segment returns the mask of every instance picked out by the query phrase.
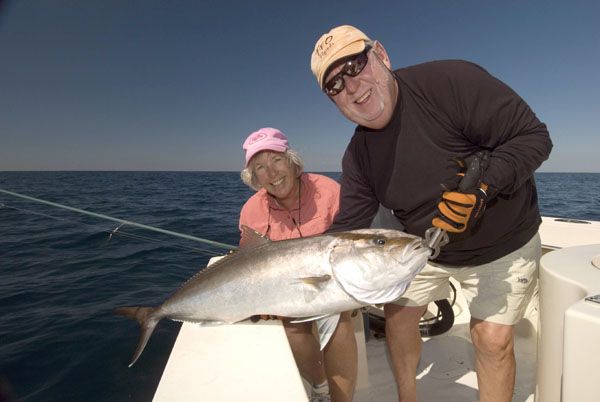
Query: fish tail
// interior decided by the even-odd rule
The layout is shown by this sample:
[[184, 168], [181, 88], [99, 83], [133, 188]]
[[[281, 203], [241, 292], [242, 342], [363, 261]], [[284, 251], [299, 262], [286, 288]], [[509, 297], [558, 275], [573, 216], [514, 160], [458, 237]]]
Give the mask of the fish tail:
[[152, 307], [140, 307], [137, 306], [133, 307], [121, 307], [114, 310], [114, 313], [136, 320], [141, 326], [141, 335], [135, 353], [131, 362], [128, 367], [131, 367], [137, 360], [143, 351], [155, 327], [162, 317], [157, 317], [154, 313], [156, 309]]

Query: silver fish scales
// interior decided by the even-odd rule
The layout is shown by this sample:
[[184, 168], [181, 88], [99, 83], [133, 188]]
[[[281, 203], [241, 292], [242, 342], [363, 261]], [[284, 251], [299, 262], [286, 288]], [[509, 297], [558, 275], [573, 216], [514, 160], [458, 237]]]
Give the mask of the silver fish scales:
[[385, 229], [364, 229], [272, 242], [247, 227], [244, 232], [240, 246], [237, 250], [192, 277], [172, 296], [158, 307], [123, 307], [115, 309], [115, 313], [137, 320], [142, 328], [142, 334], [130, 366], [138, 359], [155, 327], [162, 318], [213, 325], [239, 322], [256, 315], [269, 314], [295, 318], [300, 321], [318, 320], [322, 348], [326, 344], [339, 319], [339, 313], [369, 305], [389, 302], [401, 297], [412, 279], [425, 265], [431, 252], [423, 243], [421, 238], [398, 231]]

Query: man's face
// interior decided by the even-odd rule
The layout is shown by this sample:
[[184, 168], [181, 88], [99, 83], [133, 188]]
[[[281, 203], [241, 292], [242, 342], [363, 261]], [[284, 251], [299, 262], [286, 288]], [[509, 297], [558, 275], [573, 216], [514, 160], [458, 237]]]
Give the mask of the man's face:
[[[345, 86], [343, 90], [334, 96], [329, 96], [344, 116], [357, 124], [374, 129], [381, 129], [388, 124], [393, 114], [397, 98], [397, 84], [390, 70], [390, 63], [384, 48], [376, 41], [373, 48], [368, 53], [368, 63], [360, 73], [354, 77], [343, 75]], [[326, 83], [342, 70], [344, 62], [340, 62], [330, 71], [325, 79]]]

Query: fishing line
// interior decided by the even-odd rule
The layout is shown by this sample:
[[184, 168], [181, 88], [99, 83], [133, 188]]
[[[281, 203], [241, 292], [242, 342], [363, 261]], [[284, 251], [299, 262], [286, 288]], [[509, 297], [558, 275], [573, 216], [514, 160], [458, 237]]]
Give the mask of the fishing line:
[[21, 208], [5, 204], [0, 204], [0, 208], [8, 208], [22, 212], [40, 216], [73, 224], [86, 226], [102, 232], [109, 233], [108, 241], [110, 241], [112, 236], [116, 234], [120, 236], [162, 245], [164, 246], [182, 249], [187, 251], [198, 252], [212, 256], [223, 255], [221, 253], [204, 248], [200, 248], [182, 245], [165, 241], [138, 235], [123, 231], [116, 231], [126, 224], [122, 223], [116, 228], [111, 230], [100, 226], [86, 223], [79, 221], [59, 217], [31, 210]]
[[[217, 247], [233, 250], [237, 247], [231, 245], [176, 232], [134, 222], [112, 217], [107, 215], [95, 213], [88, 211], [48, 201], [43, 200], [28, 196], [0, 189], [0, 193], [2, 193], [16, 197], [44, 204], [95, 217], [121, 223], [118, 227], [112, 230], [107, 230], [98, 226], [76, 221], [72, 221], [68, 219], [56, 217], [38, 212], [17, 208], [0, 203], [0, 207], [7, 207], [38, 215], [79, 224], [90, 226], [105, 232], [109, 232], [112, 234], [117, 234], [175, 247], [208, 253], [206, 249], [200, 249], [188, 246], [179, 245], [124, 232], [118, 232], [121, 226], [128, 225], [194, 241]], [[220, 254], [215, 252], [212, 256]]]

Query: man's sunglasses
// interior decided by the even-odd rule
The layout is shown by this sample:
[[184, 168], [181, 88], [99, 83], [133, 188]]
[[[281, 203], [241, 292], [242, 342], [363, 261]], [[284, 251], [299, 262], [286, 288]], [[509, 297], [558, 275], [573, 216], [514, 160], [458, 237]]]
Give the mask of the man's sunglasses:
[[357, 55], [353, 56], [344, 63], [341, 71], [326, 83], [323, 90], [328, 96], [334, 96], [341, 92], [345, 87], [345, 82], [343, 76], [346, 75], [354, 77], [361, 73], [361, 72], [368, 63], [368, 58], [367, 54], [371, 47], [367, 46], [362, 52]]

